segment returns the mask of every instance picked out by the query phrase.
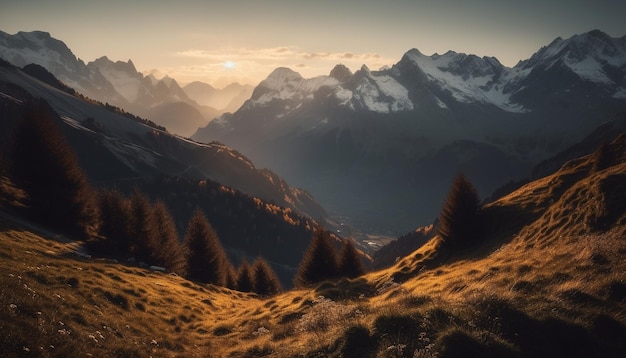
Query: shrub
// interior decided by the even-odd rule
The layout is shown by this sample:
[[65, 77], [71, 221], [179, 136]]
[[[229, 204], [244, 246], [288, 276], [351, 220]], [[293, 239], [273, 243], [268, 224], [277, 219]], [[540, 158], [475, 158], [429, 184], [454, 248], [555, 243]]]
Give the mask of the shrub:
[[365, 357], [363, 358], [371, 357], [375, 357], [376, 354], [377, 342], [375, 338], [371, 336], [369, 331], [365, 326], [360, 325], [350, 327], [346, 330], [343, 336], [344, 342], [341, 352], [341, 356], [345, 358], [355, 357], [355, 358]]
[[474, 357], [485, 356], [485, 349], [475, 339], [459, 329], [454, 329], [444, 334], [437, 340], [436, 345], [440, 347], [440, 351], [444, 357], [465, 357], [469, 356]]

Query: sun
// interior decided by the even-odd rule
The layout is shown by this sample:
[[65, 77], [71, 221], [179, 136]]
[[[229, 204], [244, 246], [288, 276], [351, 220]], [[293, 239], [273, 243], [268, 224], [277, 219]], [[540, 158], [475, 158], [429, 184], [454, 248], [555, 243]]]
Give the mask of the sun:
[[236, 65], [235, 64], [233, 61], [228, 60], [223, 63], [223, 64], [224, 69], [231, 70], [229, 69], [234, 69]]

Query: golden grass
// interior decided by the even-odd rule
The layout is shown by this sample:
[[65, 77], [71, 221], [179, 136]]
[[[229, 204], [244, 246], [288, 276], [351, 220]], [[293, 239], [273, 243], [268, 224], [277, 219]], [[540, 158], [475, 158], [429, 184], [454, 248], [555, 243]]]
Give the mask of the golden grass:
[[[622, 356], [626, 349], [622, 333], [626, 334], [626, 216], [608, 195], [617, 178], [626, 173], [626, 164], [620, 162], [602, 171], [590, 173], [590, 158], [570, 162], [555, 174], [529, 184], [486, 207], [487, 214], [496, 219], [488, 231], [485, 245], [454, 257], [440, 257], [438, 237], [386, 270], [369, 273], [361, 278], [324, 283], [314, 288], [289, 291], [273, 297], [264, 298], [216, 287], [197, 284], [178, 277], [120, 263], [76, 257], [77, 243], [63, 243], [41, 237], [7, 220], [0, 221], [0, 335], [0, 348], [8, 356], [22, 356], [26, 349], [40, 356], [149, 356], [170, 357], [342, 356], [344, 347], [372, 348], [371, 356], [460, 356], [471, 353], [504, 356], [559, 356], [593, 355]], [[607, 229], [597, 223], [611, 223]]]

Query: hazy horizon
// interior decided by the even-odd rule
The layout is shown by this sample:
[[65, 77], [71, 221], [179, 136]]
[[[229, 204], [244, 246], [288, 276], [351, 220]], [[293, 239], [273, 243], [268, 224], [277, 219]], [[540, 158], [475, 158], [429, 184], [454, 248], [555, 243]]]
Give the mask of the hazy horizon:
[[138, 70], [146, 75], [169, 76], [184, 84], [199, 80], [221, 88], [233, 82], [256, 85], [277, 67], [289, 67], [307, 78], [327, 74], [339, 62], [355, 71], [364, 64], [373, 70], [396, 63], [406, 51], [415, 48], [427, 55], [452, 51], [495, 57], [506, 66], [511, 67], [558, 37], [566, 38], [595, 29], [601, 30], [614, 37], [626, 36], [626, 24], [621, 16], [626, 12], [626, 3], [618, 1], [574, 1], [566, 5], [531, 1], [511, 4], [490, 0], [476, 2], [392, 1], [383, 3], [372, 1], [315, 2], [287, 1], [258, 2], [250, 1], [216, 2], [187, 1], [183, 2], [147, 1], [92, 3], [69, 0], [42, 3], [28, 0], [6, 0], [0, 15], [1, 30], [13, 34], [19, 31], [45, 31], [67, 44], [76, 56], [88, 63], [104, 55], [114, 61], [132, 60]]

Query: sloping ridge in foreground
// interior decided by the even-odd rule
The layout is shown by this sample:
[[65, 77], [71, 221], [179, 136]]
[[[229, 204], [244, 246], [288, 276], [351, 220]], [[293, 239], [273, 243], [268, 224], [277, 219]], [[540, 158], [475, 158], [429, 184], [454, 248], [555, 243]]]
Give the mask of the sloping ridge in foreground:
[[568, 162], [558, 172], [531, 183], [484, 207], [491, 221], [483, 244], [467, 252], [442, 255], [437, 237], [390, 268], [352, 280], [329, 282], [307, 289], [289, 291], [269, 299], [193, 283], [177, 277], [106, 261], [80, 259], [73, 254], [75, 243], [62, 244], [42, 238], [10, 222], [0, 220], [0, 315], [0, 345], [10, 357], [33, 351], [45, 356], [62, 356], [80, 352], [96, 355], [157, 356], [294, 356], [433, 357], [498, 356], [523, 357], [588, 356], [621, 357], [626, 350], [626, 261], [626, 220], [624, 180], [626, 173], [626, 135], [622, 135], [608, 146], [591, 155]]

